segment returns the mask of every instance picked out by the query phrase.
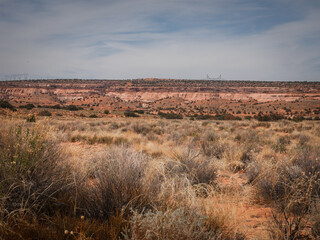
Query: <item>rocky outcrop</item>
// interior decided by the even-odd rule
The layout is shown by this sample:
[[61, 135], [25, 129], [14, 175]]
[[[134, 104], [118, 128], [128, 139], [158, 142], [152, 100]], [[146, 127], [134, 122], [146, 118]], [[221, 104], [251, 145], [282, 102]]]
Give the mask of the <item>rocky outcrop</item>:
[[241, 101], [255, 101], [259, 102], [278, 101], [292, 101], [306, 99], [317, 101], [320, 100], [320, 83], [294, 82], [266, 82], [234, 81], [187, 80], [147, 79], [138, 79], [136, 80], [63, 80], [19, 81], [7, 81], [0, 82], [0, 99], [5, 99], [22, 104], [28, 102], [39, 104], [43, 103], [48, 104], [84, 104], [99, 101], [100, 104], [109, 104], [108, 102], [134, 101], [149, 102], [157, 101], [168, 98], [180, 98], [188, 102], [194, 102], [208, 100], [212, 101], [219, 99]]

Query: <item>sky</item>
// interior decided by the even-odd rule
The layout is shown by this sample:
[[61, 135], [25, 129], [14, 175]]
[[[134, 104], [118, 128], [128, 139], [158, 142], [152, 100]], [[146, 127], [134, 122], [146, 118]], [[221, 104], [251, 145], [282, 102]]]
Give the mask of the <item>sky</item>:
[[215, 78], [220, 75], [226, 80], [305, 81], [320, 81], [320, 0], [147, 0], [4, 0], [0, 0], [0, 80], [21, 79], [64, 78], [105, 79], [168, 78], [191, 79], [204, 79], [208, 75]]

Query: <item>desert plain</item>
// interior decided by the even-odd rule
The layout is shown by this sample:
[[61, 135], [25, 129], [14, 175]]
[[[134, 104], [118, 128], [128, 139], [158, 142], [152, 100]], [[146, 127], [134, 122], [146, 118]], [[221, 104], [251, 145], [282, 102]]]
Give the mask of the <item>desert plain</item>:
[[85, 80], [73, 79], [10, 81], [0, 81], [0, 239], [229, 239], [319, 239], [320, 235], [320, 87], [320, 82], [270, 82], [161, 79], [154, 78], [129, 80]]

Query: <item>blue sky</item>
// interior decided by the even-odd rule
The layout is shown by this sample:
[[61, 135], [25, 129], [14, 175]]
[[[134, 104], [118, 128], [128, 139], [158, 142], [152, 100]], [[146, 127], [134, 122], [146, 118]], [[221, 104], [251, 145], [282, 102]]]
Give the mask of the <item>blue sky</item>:
[[16, 74], [28, 73], [30, 78], [80, 78], [125, 79], [153, 77], [199, 79], [204, 78], [208, 74], [213, 77], [221, 74], [225, 79], [246, 80], [255, 80], [320, 81], [320, 0], [314, 0], [160, 0], [90, 0], [0, 0], [0, 79], [15, 78]]

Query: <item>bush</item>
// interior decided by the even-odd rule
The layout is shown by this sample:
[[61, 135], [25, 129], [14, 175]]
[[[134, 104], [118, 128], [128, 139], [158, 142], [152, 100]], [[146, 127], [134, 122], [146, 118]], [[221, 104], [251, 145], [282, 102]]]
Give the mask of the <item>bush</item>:
[[291, 141], [289, 137], [284, 136], [280, 136], [277, 141], [272, 147], [276, 152], [278, 152], [282, 153], [286, 152], [286, 148], [290, 143]]
[[202, 115], [195, 115], [192, 117], [198, 120], [205, 120], [214, 119], [214, 116], [210, 115], [206, 115], [200, 114]]
[[139, 117], [139, 115], [134, 112], [129, 111], [125, 111], [127, 112], [124, 112], [125, 117]]
[[19, 107], [20, 108], [25, 108], [29, 110], [30, 110], [36, 107], [32, 104], [27, 104]]
[[187, 175], [189, 180], [194, 184], [200, 184], [202, 183], [209, 184], [214, 182], [217, 176], [216, 169], [213, 165], [212, 159], [206, 158], [202, 158], [198, 152], [194, 150], [189, 147], [187, 147], [180, 153], [174, 151], [171, 157], [175, 162], [168, 164], [167, 171], [173, 173], [181, 175]]
[[299, 115], [300, 116], [294, 116], [292, 119], [292, 121], [297, 122], [302, 122], [304, 119], [304, 117]]
[[104, 110], [104, 114], [109, 114], [111, 112], [108, 110]]
[[50, 112], [47, 110], [43, 110], [39, 112], [38, 115], [39, 116], [52, 116], [51, 112]]
[[[260, 173], [255, 184], [260, 194], [266, 201], [276, 203], [277, 207], [281, 208], [285, 208], [285, 201], [290, 201], [296, 197], [300, 197], [304, 195], [296, 196], [301, 191], [305, 191], [313, 198], [320, 196], [320, 161], [318, 158], [320, 151], [319, 146], [313, 147], [305, 144], [303, 145], [298, 145], [290, 151], [291, 159], [290, 161], [284, 160], [271, 168], [273, 169], [266, 169]], [[307, 185], [312, 186], [310, 190]], [[307, 188], [311, 191], [307, 192]]]
[[140, 134], [147, 135], [151, 130], [152, 129], [148, 126], [141, 124], [136, 123], [132, 124], [132, 130], [137, 133]]
[[144, 110], [134, 110], [134, 112], [140, 114], [144, 114]]
[[200, 140], [201, 150], [204, 155], [208, 157], [215, 157], [219, 159], [221, 159], [223, 154], [225, 150], [225, 146], [220, 143], [219, 140], [218, 136], [213, 132], [207, 132], [204, 137]]
[[61, 109], [61, 106], [58, 104], [55, 105], [50, 107], [53, 109]]
[[124, 234], [126, 239], [142, 240], [156, 239], [179, 240], [190, 240], [195, 239], [199, 240], [220, 239], [221, 235], [221, 230], [212, 222], [206, 216], [202, 216], [195, 212], [194, 210], [186, 208], [180, 208], [176, 209], [169, 209], [165, 211], [160, 210], [155, 212], [149, 211], [142, 213], [135, 212], [130, 221], [131, 227], [130, 233]]
[[73, 111], [83, 110], [83, 108], [78, 106], [72, 105], [67, 105], [69, 106], [64, 106], [63, 109]]
[[89, 118], [97, 118], [99, 117], [95, 114], [91, 114], [90, 116], [89, 114]]
[[137, 152], [130, 148], [121, 145], [121, 146], [111, 148], [92, 164], [92, 168], [90, 174], [94, 180], [89, 186], [84, 186], [80, 199], [80, 204], [89, 216], [103, 219], [107, 219], [112, 215], [118, 213], [123, 208], [130, 209], [130, 207], [137, 209], [141, 209], [146, 206], [145, 204], [146, 196], [144, 195], [142, 182], [147, 162], [149, 158], [141, 152]]
[[36, 119], [34, 114], [27, 116], [26, 121], [27, 122], [36, 122]]
[[273, 220], [272, 235], [273, 239], [298, 239], [305, 236], [305, 228], [310, 222], [309, 215], [312, 209], [318, 200], [320, 195], [320, 162], [318, 158], [319, 154], [319, 146], [313, 147], [303, 144], [291, 150], [290, 154], [292, 157], [291, 161], [285, 160], [276, 164], [268, 169], [264, 169], [260, 166], [254, 171], [255, 185], [260, 196], [267, 202], [272, 205], [275, 209], [273, 213]]
[[61, 109], [62, 107], [58, 104], [54, 105], [38, 105], [38, 108], [44, 108], [57, 109]]
[[241, 117], [232, 115], [233, 114], [221, 114], [223, 115], [218, 114], [214, 116], [213, 119], [218, 120], [242, 120]]
[[264, 115], [260, 113], [257, 115], [253, 117], [259, 121], [275, 121], [283, 119], [285, 119], [285, 117], [283, 115], [275, 114]]
[[13, 111], [15, 110], [15, 107], [7, 101], [1, 100], [0, 101], [0, 108], [5, 108], [9, 109]]
[[71, 184], [69, 180], [69, 169], [67, 164], [61, 164], [62, 154], [58, 146], [53, 142], [47, 139], [45, 131], [36, 127], [28, 127], [24, 125], [20, 125], [6, 129], [2, 129], [2, 133], [0, 137], [0, 197], [2, 205], [0, 211], [1, 220], [21, 214], [26, 215], [37, 215], [46, 214], [51, 215], [63, 209], [65, 202], [61, 196], [72, 196], [68, 194]]
[[183, 119], [183, 116], [180, 114], [176, 114], [172, 112], [170, 113], [157, 112], [159, 113], [157, 114], [163, 118], [168, 119]]

